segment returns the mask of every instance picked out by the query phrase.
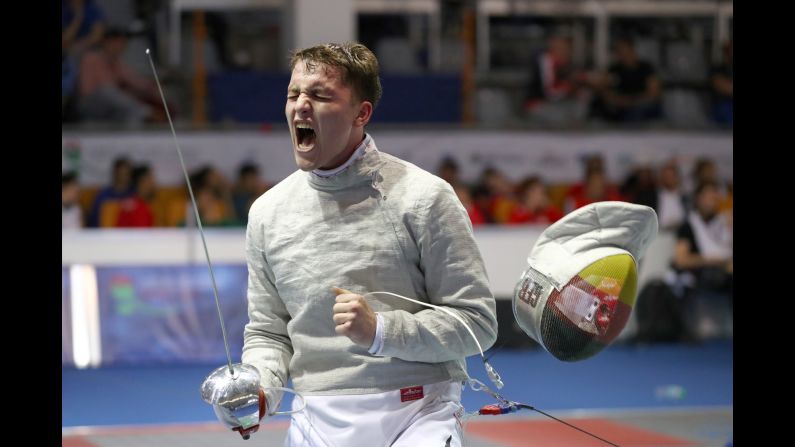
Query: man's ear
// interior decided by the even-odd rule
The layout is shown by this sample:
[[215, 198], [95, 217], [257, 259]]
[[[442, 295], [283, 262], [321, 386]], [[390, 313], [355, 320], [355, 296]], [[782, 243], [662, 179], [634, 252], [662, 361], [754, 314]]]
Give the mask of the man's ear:
[[359, 106], [358, 112], [353, 123], [354, 127], [362, 127], [366, 125], [369, 121], [372, 115], [373, 110], [373, 106], [371, 102], [367, 101], [363, 101]]

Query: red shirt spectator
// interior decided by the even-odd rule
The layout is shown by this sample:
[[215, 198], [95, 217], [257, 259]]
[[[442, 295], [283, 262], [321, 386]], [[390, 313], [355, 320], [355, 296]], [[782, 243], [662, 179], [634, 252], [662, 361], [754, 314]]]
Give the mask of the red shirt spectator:
[[144, 200], [136, 196], [125, 200], [121, 202], [117, 223], [117, 227], [154, 227], [154, 216], [150, 206]]
[[488, 223], [488, 221], [482, 212], [478, 208], [473, 201], [469, 190], [465, 187], [459, 184], [454, 186], [454, 190], [468, 214], [473, 226], [480, 225]]
[[522, 181], [517, 189], [517, 195], [521, 201], [511, 211], [506, 223], [511, 224], [535, 223], [542, 224], [551, 224], [563, 217], [564, 213], [557, 207], [550, 202], [546, 186], [542, 182], [540, 178], [536, 177], [531, 177]]
[[540, 224], [551, 224], [562, 218], [565, 214], [561, 210], [553, 205], [550, 205], [536, 212], [531, 211], [523, 206], [516, 207], [513, 211], [507, 223], [510, 224], [525, 224], [529, 223]]
[[154, 214], [149, 204], [154, 198], [156, 190], [153, 173], [148, 166], [144, 165], [133, 168], [132, 172], [132, 180], [135, 190], [134, 195], [121, 201], [116, 223], [116, 227], [153, 227], [155, 224]]
[[618, 189], [613, 185], [608, 184], [603, 172], [597, 170], [589, 173], [586, 182], [582, 185], [576, 185], [570, 189], [567, 195], [566, 207], [569, 212], [589, 204], [602, 201], [625, 201], [618, 191]]

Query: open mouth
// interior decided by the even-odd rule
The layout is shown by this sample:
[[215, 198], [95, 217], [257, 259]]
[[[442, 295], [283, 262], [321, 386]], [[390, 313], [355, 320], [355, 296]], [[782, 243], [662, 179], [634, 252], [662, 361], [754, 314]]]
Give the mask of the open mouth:
[[308, 124], [296, 124], [296, 142], [299, 150], [309, 150], [313, 148], [315, 143], [316, 135], [314, 129]]

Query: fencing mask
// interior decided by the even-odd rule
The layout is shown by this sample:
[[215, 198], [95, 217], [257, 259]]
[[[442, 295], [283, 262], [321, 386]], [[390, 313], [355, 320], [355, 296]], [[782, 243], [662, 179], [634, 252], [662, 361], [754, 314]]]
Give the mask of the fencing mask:
[[651, 207], [622, 202], [597, 202], [574, 211], [550, 226], [542, 233], [528, 256], [528, 264], [514, 290], [513, 311], [518, 324], [526, 333], [560, 361], [578, 361], [594, 356], [615, 339], [627, 323], [637, 295], [637, 263], [658, 231], [657, 215]]

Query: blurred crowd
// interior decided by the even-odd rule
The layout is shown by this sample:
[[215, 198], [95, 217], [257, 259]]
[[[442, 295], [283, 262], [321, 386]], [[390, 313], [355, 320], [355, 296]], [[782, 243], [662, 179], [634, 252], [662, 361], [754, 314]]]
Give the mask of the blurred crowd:
[[[730, 223], [733, 204], [732, 181], [722, 181], [716, 163], [707, 157], [697, 160], [690, 176], [683, 176], [676, 160], [670, 160], [658, 166], [647, 163], [635, 166], [623, 180], [616, 182], [609, 176], [602, 155], [591, 155], [584, 160], [581, 180], [572, 184], [549, 184], [539, 175], [528, 176], [514, 182], [493, 165], [483, 169], [476, 182], [468, 183], [461, 180], [459, 166], [455, 158], [445, 157], [435, 172], [452, 186], [467, 211], [474, 226], [485, 225], [551, 224], [573, 210], [594, 202], [610, 200], [626, 201], [650, 206], [657, 211], [661, 229], [675, 231], [697, 207], [700, 189], [708, 186], [714, 190], [715, 211], [726, 215]], [[76, 175], [70, 171], [63, 174], [63, 228], [179, 226], [190, 222], [191, 216], [184, 208], [189, 205], [187, 189], [182, 187], [159, 187], [156, 183], [153, 168], [147, 164], [134, 165], [126, 156], [113, 161], [109, 175], [111, 183], [103, 187], [80, 189]], [[248, 208], [253, 201], [270, 187], [256, 164], [244, 163], [239, 167], [236, 179], [232, 182], [214, 166], [205, 165], [190, 174], [191, 185], [199, 207], [203, 224], [210, 226], [226, 226], [245, 225]]]
[[[637, 49], [634, 34], [619, 35], [611, 42], [612, 56], [607, 70], [598, 70], [575, 63], [571, 34], [550, 28], [546, 46], [541, 52], [528, 47], [525, 51], [533, 59], [527, 78], [529, 82], [517, 94], [523, 98], [521, 110], [511, 110], [510, 114], [524, 115], [529, 123], [544, 127], [569, 128], [598, 123], [612, 125], [653, 123], [667, 120], [676, 125], [686, 123], [695, 124], [694, 109], [704, 110], [714, 124], [730, 127], [733, 123], [733, 52], [731, 40], [722, 43], [722, 51], [713, 63], [702, 66], [701, 54], [687, 53], [680, 56], [689, 81], [662, 79], [658, 61], [645, 60]], [[153, 0], [127, 1], [141, 29], [132, 33], [136, 27], [125, 24], [123, 28], [112, 25], [97, 0], [62, 0], [62, 114], [64, 123], [91, 122], [135, 125], [165, 122], [166, 117], [150, 73], [141, 73], [126, 62], [124, 56], [131, 36], [146, 36], [147, 45], [156, 43], [157, 37], [153, 27], [144, 25], [155, 10], [164, 8], [165, 2]], [[224, 69], [237, 69], [226, 43], [231, 26], [215, 13], [208, 16], [209, 35]], [[669, 98], [670, 110], [663, 106], [667, 88], [680, 95]], [[169, 100], [168, 107], [172, 116], [179, 113], [176, 102]], [[385, 63], [391, 54], [384, 54]]]
[[462, 203], [468, 212], [473, 225], [492, 224], [508, 225], [525, 224], [552, 224], [567, 213], [594, 202], [618, 200], [650, 206], [657, 211], [661, 230], [674, 231], [686, 221], [688, 215], [695, 210], [700, 185], [714, 185], [716, 192], [716, 211], [731, 216], [733, 204], [732, 182], [722, 182], [715, 161], [707, 158], [696, 160], [692, 174], [688, 177], [683, 177], [678, 162], [670, 160], [657, 167], [648, 164], [636, 165], [620, 183], [613, 182], [606, 171], [604, 160], [600, 155], [593, 155], [584, 161], [582, 180], [573, 184], [549, 185], [538, 175], [529, 176], [514, 183], [495, 167], [488, 167], [483, 170], [477, 182], [470, 184], [460, 181], [458, 163], [450, 157], [443, 160], [438, 169], [438, 175], [452, 185]]
[[[655, 68], [650, 62], [641, 58], [636, 50], [634, 39], [630, 36], [619, 37], [613, 44], [613, 59], [607, 71], [591, 70], [576, 66], [572, 60], [572, 41], [564, 35], [553, 35], [549, 40], [546, 49], [535, 56], [524, 106], [527, 116], [538, 124], [557, 127], [582, 125], [586, 120], [599, 120], [611, 123], [643, 123], [663, 118], [663, 85]], [[722, 61], [709, 67], [708, 80], [710, 117], [717, 124], [731, 126], [733, 122], [733, 44], [729, 41], [722, 46]]]
[[[473, 184], [460, 180], [458, 163], [452, 157], [443, 160], [436, 173], [453, 187], [474, 225], [550, 225], [577, 208], [599, 201], [616, 200], [648, 205], [657, 211], [661, 231], [675, 235], [672, 263], [664, 278], [650, 286], [637, 315], [673, 315], [669, 318], [650, 318], [639, 337], [651, 340], [667, 331], [674, 338], [696, 331], [683, 329], [696, 324], [684, 320], [698, 312], [675, 303], [731, 300], [733, 269], [733, 183], [722, 180], [714, 161], [706, 158], [695, 161], [692, 171], [685, 174], [676, 160], [635, 166], [624, 179], [615, 179], [607, 171], [602, 156], [592, 156], [584, 163], [581, 179], [573, 184], [550, 184], [540, 175], [531, 175], [514, 182], [496, 167], [486, 167]], [[546, 48], [534, 56], [524, 93], [517, 93], [525, 118], [542, 126], [567, 128], [595, 121], [623, 124], [653, 123], [663, 117], [666, 86], [654, 64], [640, 56], [632, 36], [621, 36], [612, 42], [612, 60], [606, 71], [594, 70], [574, 64], [571, 37], [556, 33], [547, 40]], [[64, 122], [88, 121], [135, 125], [167, 121], [159, 93], [150, 75], [128, 65], [123, 58], [131, 35], [130, 28], [113, 28], [96, 0], [62, 0], [62, 112]], [[75, 172], [62, 174], [63, 229], [174, 227], [196, 225], [187, 188], [158, 185], [153, 166], [123, 158], [116, 159], [111, 167], [110, 183], [99, 188], [82, 188]], [[232, 182], [214, 166], [203, 166], [190, 173], [190, 182], [204, 227], [244, 227], [251, 203], [272, 186], [255, 163], [243, 163]], [[708, 68], [706, 92], [710, 119], [720, 125], [733, 126], [733, 52], [730, 40], [722, 45], [722, 58]], [[142, 18], [152, 9], [163, 6], [163, 1], [133, 1]], [[175, 103], [167, 103], [172, 117], [180, 113]], [[707, 300], [682, 300], [695, 294]], [[653, 327], [675, 321], [680, 326]]]
[[[62, 116], [64, 122], [86, 121], [133, 125], [145, 123], [162, 123], [167, 120], [156, 85], [146, 73], [140, 73], [126, 63], [123, 57], [131, 34], [128, 29], [108, 26], [103, 10], [94, 0], [62, 0]], [[169, 111], [173, 114], [177, 111], [173, 103], [168, 103]]]
[[[673, 235], [673, 246], [663, 250], [671, 253], [669, 264], [645, 285], [638, 299], [638, 330], [634, 340], [638, 342], [691, 342], [718, 337], [732, 337], [733, 263], [733, 182], [722, 181], [715, 162], [707, 157], [697, 160], [690, 175], [683, 176], [677, 161], [670, 160], [657, 167], [647, 164], [638, 165], [619, 183], [612, 182], [606, 171], [603, 159], [595, 155], [584, 162], [582, 181], [569, 185], [547, 185], [540, 176], [531, 176], [513, 184], [498, 169], [491, 167], [484, 169], [477, 183], [468, 185], [459, 180], [457, 163], [451, 159], [443, 160], [437, 174], [452, 185], [466, 209], [474, 226], [486, 224], [514, 225], [521, 224], [552, 224], [571, 211], [595, 202], [606, 201], [624, 201], [649, 206], [657, 212], [660, 232]], [[654, 252], [651, 256], [665, 256]]]
[[[187, 188], [177, 187], [161, 187], [157, 185], [153, 168], [147, 164], [134, 165], [128, 158], [122, 157], [113, 161], [110, 184], [102, 187], [81, 189], [76, 175], [72, 172], [62, 174], [63, 229], [92, 228], [175, 227], [195, 224], [194, 213]], [[246, 226], [249, 208], [255, 199], [269, 189], [271, 185], [263, 180], [258, 165], [244, 162], [239, 168], [237, 177], [233, 185], [214, 167], [207, 165], [194, 170], [189, 177], [202, 225], [206, 227], [223, 227]]]
[[[507, 226], [552, 224], [569, 212], [594, 202], [618, 200], [646, 205], [656, 210], [661, 231], [674, 236], [670, 266], [663, 276], [649, 283], [641, 293], [638, 315], [640, 328], [639, 340], [665, 340], [676, 341], [698, 339], [716, 328], [700, 328], [704, 320], [726, 311], [732, 300], [733, 256], [733, 182], [723, 180], [714, 161], [708, 158], [696, 160], [690, 173], [684, 176], [676, 160], [668, 160], [660, 165], [642, 164], [635, 166], [624, 179], [614, 182], [608, 174], [602, 157], [595, 154], [584, 161], [581, 182], [550, 185], [538, 174], [513, 182], [496, 167], [486, 167], [474, 183], [461, 181], [458, 163], [452, 158], [444, 158], [435, 172], [451, 185], [467, 212], [474, 227], [489, 225]], [[111, 167], [110, 184], [97, 188], [81, 188], [75, 173], [67, 172], [62, 175], [62, 223], [64, 231], [82, 228], [140, 228], [194, 226], [194, 214], [187, 187], [158, 186], [152, 165], [132, 163], [130, 159], [122, 157], [115, 160]], [[271, 187], [256, 164], [242, 163], [233, 182], [217, 169], [208, 165], [193, 170], [189, 176], [202, 224], [206, 227], [245, 227], [250, 204]], [[721, 320], [730, 325], [731, 316]]]

